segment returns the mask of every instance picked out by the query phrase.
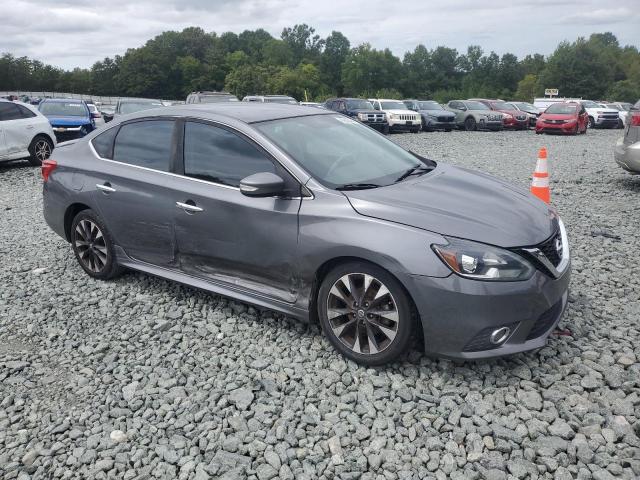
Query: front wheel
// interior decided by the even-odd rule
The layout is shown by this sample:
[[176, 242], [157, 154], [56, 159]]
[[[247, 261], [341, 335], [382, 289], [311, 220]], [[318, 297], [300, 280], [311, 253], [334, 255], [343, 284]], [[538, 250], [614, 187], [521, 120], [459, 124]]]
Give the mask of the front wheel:
[[29, 159], [29, 163], [34, 166], [40, 166], [44, 160], [49, 158], [53, 150], [53, 145], [52, 141], [48, 138], [42, 135], [37, 135], [32, 141], [28, 148], [29, 153], [30, 155]]
[[449, 128], [450, 129], [445, 129], [445, 132], [450, 132], [453, 130]]
[[589, 117], [588, 122], [588, 127], [591, 128], [595, 128], [595, 121], [593, 117]]
[[476, 122], [474, 118], [472, 117], [468, 117], [464, 122], [464, 129], [467, 131], [475, 131], [477, 128]]
[[388, 135], [390, 133], [390, 129], [389, 125], [385, 125], [382, 130], [382, 132], [384, 135]]
[[122, 270], [115, 260], [114, 243], [103, 221], [93, 210], [88, 209], [80, 211], [73, 220], [71, 228], [71, 242], [74, 253], [79, 264], [88, 275], [96, 279], [105, 280], [116, 277]]
[[372, 264], [361, 262], [350, 262], [335, 268], [327, 274], [320, 287], [317, 299], [318, 314], [324, 332], [331, 344], [343, 355], [361, 364], [370, 366], [386, 364], [395, 360], [409, 350], [414, 326], [414, 321], [410, 299], [399, 282], [386, 271]]

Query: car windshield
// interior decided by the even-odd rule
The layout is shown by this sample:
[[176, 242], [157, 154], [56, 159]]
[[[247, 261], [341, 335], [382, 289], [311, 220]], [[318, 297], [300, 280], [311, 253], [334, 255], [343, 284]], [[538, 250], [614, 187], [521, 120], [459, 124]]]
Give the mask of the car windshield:
[[314, 115], [269, 121], [255, 124], [256, 128], [290, 156], [312, 176], [324, 185], [333, 189], [349, 189], [372, 188], [391, 184], [408, 171], [419, 168], [432, 169], [436, 163], [429, 160], [423, 161], [371, 129], [347, 117], [334, 115]]
[[87, 116], [87, 112], [84, 104], [76, 102], [42, 102], [39, 110], [45, 115], [58, 116]]
[[161, 107], [164, 105], [159, 101], [155, 101], [151, 102], [122, 102], [120, 105], [120, 114], [127, 114], [149, 109]]
[[374, 109], [372, 104], [368, 101], [363, 99], [356, 99], [352, 100], [347, 100], [346, 103], [348, 109], [351, 110], [372, 110]]
[[200, 95], [200, 103], [214, 103], [229, 102], [233, 102], [238, 101], [237, 97], [230, 95]]
[[620, 106], [623, 111], [629, 111], [632, 107], [632, 105], [628, 103], [624, 103], [620, 104]]
[[434, 101], [420, 101], [419, 104], [419, 108], [422, 110], [443, 110], [442, 106], [438, 103]]
[[94, 113], [98, 112], [98, 110], [96, 106], [92, 104], [88, 104], [88, 109], [89, 107], [90, 112]]
[[615, 104], [605, 104], [605, 107], [613, 109], [620, 111], [622, 111], [622, 108], [619, 106]]
[[557, 103], [548, 107], [545, 113], [554, 114], [572, 114], [576, 112], [577, 105]]
[[264, 102], [267, 103], [291, 104], [295, 104], [294, 105], [298, 103], [294, 98], [290, 97], [265, 97]]
[[408, 110], [407, 106], [403, 103], [399, 101], [382, 101], [381, 104], [382, 110]]
[[581, 101], [582, 105], [586, 108], [603, 108], [595, 102], [591, 101]]
[[515, 107], [505, 102], [493, 102], [492, 105], [493, 109], [500, 110], [515, 110]]
[[484, 104], [480, 102], [474, 101], [468, 101], [464, 103], [466, 107], [470, 110], [490, 110], [489, 107]]

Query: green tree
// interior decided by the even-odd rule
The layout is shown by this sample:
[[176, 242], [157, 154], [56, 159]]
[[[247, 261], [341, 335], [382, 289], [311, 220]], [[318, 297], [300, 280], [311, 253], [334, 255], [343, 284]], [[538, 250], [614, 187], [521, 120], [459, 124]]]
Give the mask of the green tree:
[[325, 45], [324, 50], [320, 58], [320, 71], [323, 82], [330, 86], [338, 96], [342, 96], [344, 91], [344, 87], [342, 83], [342, 66], [346, 58], [349, 54], [350, 48], [350, 42], [341, 32], [333, 31], [325, 40]]
[[523, 79], [518, 82], [517, 90], [514, 97], [518, 100], [529, 102], [532, 102], [539, 92], [538, 79], [537, 75], [531, 74], [527, 74]]
[[316, 63], [321, 53], [325, 41], [321, 39], [319, 35], [315, 34], [315, 29], [305, 24], [298, 24], [290, 28], [284, 28], [281, 35], [282, 40], [289, 45], [292, 53], [292, 67], [304, 61]]

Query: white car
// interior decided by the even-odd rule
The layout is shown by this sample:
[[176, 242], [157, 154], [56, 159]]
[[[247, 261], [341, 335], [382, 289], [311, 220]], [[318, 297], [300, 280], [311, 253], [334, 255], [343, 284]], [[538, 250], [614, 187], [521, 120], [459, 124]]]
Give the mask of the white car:
[[56, 138], [48, 119], [33, 106], [26, 104], [4, 100], [0, 99], [0, 161], [6, 161], [27, 158], [32, 165], [38, 166], [50, 156], [56, 144]]
[[95, 124], [95, 127], [98, 128], [102, 126], [106, 123], [101, 113], [96, 105], [92, 103], [87, 103], [87, 105], [91, 114], [91, 116], [94, 120]]
[[389, 126], [389, 132], [402, 131], [410, 131], [417, 134], [422, 128], [422, 119], [420, 114], [411, 110], [400, 100], [388, 99], [369, 99], [375, 110], [381, 111], [385, 113]]
[[606, 108], [614, 109], [618, 111], [619, 119], [618, 128], [623, 128], [626, 126], [627, 120], [629, 114], [629, 110], [633, 107], [630, 103], [622, 102], [615, 102], [611, 103], [608, 102], [604, 103], [600, 103], [600, 105]]
[[618, 110], [601, 106], [600, 104], [590, 100], [580, 100], [579, 102], [585, 109], [589, 118], [589, 128], [617, 128], [619, 123], [619, 117]]

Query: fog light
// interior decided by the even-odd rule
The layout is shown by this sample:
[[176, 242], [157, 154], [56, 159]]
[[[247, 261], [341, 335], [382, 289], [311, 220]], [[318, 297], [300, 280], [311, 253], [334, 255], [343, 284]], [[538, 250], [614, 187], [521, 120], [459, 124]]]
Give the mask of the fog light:
[[497, 329], [491, 333], [490, 338], [491, 343], [495, 345], [499, 345], [505, 342], [508, 338], [511, 332], [510, 327], [502, 327]]

